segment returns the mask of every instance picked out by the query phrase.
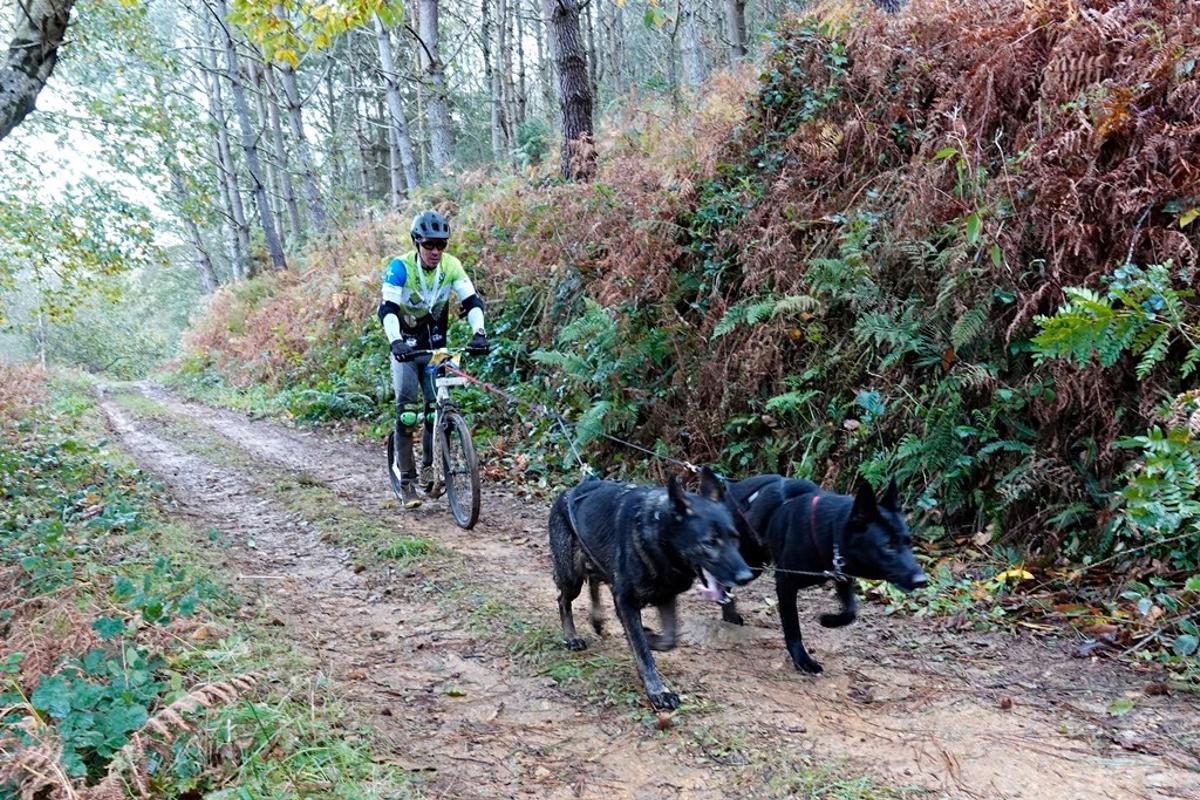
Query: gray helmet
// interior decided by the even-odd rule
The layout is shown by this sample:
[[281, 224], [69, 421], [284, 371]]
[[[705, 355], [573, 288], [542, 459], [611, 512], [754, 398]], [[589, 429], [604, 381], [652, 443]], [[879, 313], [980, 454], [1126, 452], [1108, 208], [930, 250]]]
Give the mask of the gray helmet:
[[451, 232], [450, 225], [443, 215], [433, 210], [424, 210], [415, 216], [410, 227], [410, 234], [414, 244], [418, 244], [426, 239], [449, 239]]

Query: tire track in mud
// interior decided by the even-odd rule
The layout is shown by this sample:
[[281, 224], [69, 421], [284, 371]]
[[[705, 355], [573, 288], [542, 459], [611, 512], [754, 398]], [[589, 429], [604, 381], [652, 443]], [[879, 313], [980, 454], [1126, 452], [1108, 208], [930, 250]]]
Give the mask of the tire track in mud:
[[[462, 555], [471, 577], [537, 619], [558, 624], [544, 538], [546, 508], [485, 485], [481, 523], [469, 533], [455, 528], [442, 501], [402, 515], [390, 498], [378, 449], [180, 401], [160, 387], [142, 385], [139, 391], [178, 417], [214, 431], [245, 454], [246, 469], [232, 470], [191, 454], [116, 403], [103, 403], [116, 431], [142, 464], [165, 480], [188, 513], [222, 529], [254, 536], [257, 551], [234, 548], [229, 557], [246, 570], [289, 575], [262, 582], [287, 621], [289, 633], [311, 649], [407, 766], [437, 768], [428, 785], [432, 794], [457, 797], [737, 797], [769, 794], [754, 782], [780, 780], [795, 760], [844, 759], [895, 785], [915, 785], [951, 796], [990, 798], [1200, 798], [1194, 754], [1168, 744], [1172, 735], [1196, 735], [1196, 702], [1174, 698], [1139, 698], [1137, 713], [1122, 720], [1122, 735], [1103, 714], [1110, 700], [1142, 687], [1133, 675], [1110, 665], [1073, 662], [1039, 644], [999, 636], [944, 634], [915, 620], [886, 618], [869, 607], [858, 625], [836, 631], [804, 626], [828, 671], [816, 680], [793, 673], [780, 642], [769, 579], [750, 587], [745, 628], [723, 625], [715, 608], [686, 597], [681, 604], [682, 645], [658, 659], [669, 684], [703, 709], [673, 732], [660, 736], [619, 709], [596, 708], [564, 694], [550, 679], [526, 676], [437, 605], [406, 591], [392, 592], [378, 570], [360, 575], [351, 570], [346, 553], [321, 541], [304, 518], [272, 501], [255, 474], [272, 469], [300, 474], [362, 512], [393, 520], [397, 533], [433, 538]], [[633, 676], [632, 662], [614, 619], [606, 639], [589, 643]]]

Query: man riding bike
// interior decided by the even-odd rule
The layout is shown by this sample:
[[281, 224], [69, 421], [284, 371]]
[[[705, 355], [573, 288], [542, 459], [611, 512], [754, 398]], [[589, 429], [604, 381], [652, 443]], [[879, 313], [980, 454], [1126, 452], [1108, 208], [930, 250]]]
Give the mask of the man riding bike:
[[[427, 488], [432, 481], [432, 407], [435, 399], [434, 388], [424, 370], [430, 359], [428, 354], [417, 355], [417, 351], [435, 349], [446, 345], [449, 298], [452, 291], [459, 299], [473, 334], [467, 348], [468, 354], [485, 354], [490, 350], [484, 327], [484, 305], [459, 260], [445, 251], [451, 231], [446, 218], [434, 210], [424, 210], [413, 219], [409, 232], [416, 249], [388, 262], [382, 285], [382, 302], [377, 313], [390, 343], [392, 380], [397, 406], [393, 471], [399, 479], [401, 500], [406, 509], [416, 508], [422, 504], [414, 488], [417, 479], [413, 451], [413, 433], [418, 421], [423, 420], [422, 481]], [[423, 395], [424, 405], [417, 404], [418, 385]]]

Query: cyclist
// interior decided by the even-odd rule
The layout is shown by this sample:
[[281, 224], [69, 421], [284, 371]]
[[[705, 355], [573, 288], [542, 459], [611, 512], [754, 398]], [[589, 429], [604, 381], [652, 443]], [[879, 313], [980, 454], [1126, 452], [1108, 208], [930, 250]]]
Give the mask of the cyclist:
[[[416, 249], [388, 263], [382, 285], [382, 302], [377, 313], [390, 343], [392, 380], [397, 404], [397, 418], [394, 437], [395, 462], [390, 466], [399, 480], [402, 505], [410, 510], [422, 504], [415, 491], [416, 473], [413, 451], [413, 433], [418, 421], [423, 420], [423, 452], [421, 481], [426, 489], [432, 482], [432, 408], [435, 398], [433, 385], [425, 371], [430, 355], [417, 355], [415, 351], [445, 347], [450, 293], [456, 294], [473, 333], [466, 352], [477, 355], [485, 354], [490, 350], [484, 327], [484, 305], [458, 258], [445, 252], [451, 232], [449, 224], [443, 215], [433, 210], [426, 210], [416, 215], [411, 224], [410, 235]], [[423, 407], [417, 403], [418, 385], [423, 395]]]

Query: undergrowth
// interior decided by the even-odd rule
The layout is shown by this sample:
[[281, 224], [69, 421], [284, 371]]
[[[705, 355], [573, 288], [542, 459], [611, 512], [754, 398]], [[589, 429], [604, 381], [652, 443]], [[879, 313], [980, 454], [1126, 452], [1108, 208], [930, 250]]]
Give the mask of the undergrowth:
[[159, 511], [160, 489], [108, 445], [84, 384], [57, 379], [43, 390], [44, 375], [24, 378], [52, 400], [43, 404], [8, 401], [0, 416], [0, 632], [4, 645], [0, 658], [0, 797], [111, 798], [126, 796], [290, 797], [310, 790], [336, 797], [412, 796], [410, 776], [372, 760], [369, 732], [344, 729], [335, 706], [310, 707], [307, 698], [325, 699], [302, 660], [273, 643], [254, 622], [242, 622], [245, 601], [229, 588], [195, 545], [201, 534], [169, 520]]
[[[455, 248], [486, 297], [494, 353], [470, 369], [522, 399], [519, 406], [468, 394], [490, 476], [547, 487], [572, 480], [578, 467], [572, 446], [601, 474], [659, 479], [673, 467], [614, 441], [621, 438], [660, 455], [715, 464], [732, 477], [774, 470], [846, 491], [860, 475], [878, 484], [897, 477], [919, 540], [930, 550], [952, 551], [977, 538], [1018, 551], [1023, 570], [1099, 609], [1157, 578], [1176, 603], [1191, 604], [1184, 585], [1199, 568], [1196, 378], [1199, 304], [1193, 293], [1200, 203], [1192, 177], [1200, 149], [1200, 8], [1097, 0], [1069, 4], [996, 0], [964, 6], [944, 0], [914, 0], [905, 13], [878, 16], [827, 3], [779, 24], [759, 73], [717, 77], [686, 116], [636, 108], [609, 124], [597, 174], [590, 184], [464, 174], [452, 189], [431, 189], [413, 204], [436, 205], [456, 221]], [[220, 291], [192, 337], [182, 380], [233, 386], [301, 421], [360, 420], [378, 433], [389, 419], [386, 349], [373, 317], [383, 261], [404, 249], [403, 217], [391, 217], [314, 256], [309, 273], [262, 278]], [[1071, 581], [1072, 566], [1099, 564], [1109, 586]], [[1173, 622], [1137, 653], [1191, 634]], [[568, 430], [538, 409], [543, 403], [568, 418]]]

